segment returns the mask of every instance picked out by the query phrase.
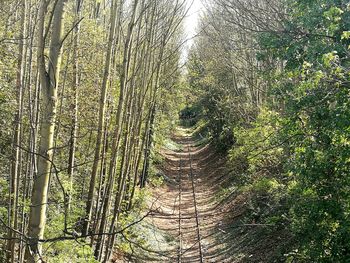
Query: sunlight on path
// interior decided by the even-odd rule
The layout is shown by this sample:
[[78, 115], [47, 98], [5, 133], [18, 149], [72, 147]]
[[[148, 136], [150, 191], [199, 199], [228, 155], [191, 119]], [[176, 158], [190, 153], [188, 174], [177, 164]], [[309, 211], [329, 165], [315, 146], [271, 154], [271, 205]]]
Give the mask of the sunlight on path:
[[[182, 150], [176, 151], [165, 149], [163, 153], [165, 160], [165, 164], [163, 168], [164, 173], [169, 179], [163, 187], [154, 189], [154, 198], [159, 200], [156, 203], [160, 208], [158, 213], [154, 214], [149, 222], [158, 229], [153, 236], [149, 236], [149, 242], [154, 244], [154, 250], [158, 250], [164, 257], [159, 257], [157, 260], [169, 262], [231, 262], [228, 256], [220, 252], [226, 248], [217, 237], [223, 233], [218, 229], [222, 223], [222, 216], [216, 210], [215, 197], [215, 178], [219, 173], [215, 172], [219, 165], [218, 158], [208, 145], [194, 147], [198, 142], [193, 138], [192, 130], [183, 128], [178, 128], [174, 134], [173, 138], [174, 142], [180, 145]], [[167, 238], [161, 237], [163, 235], [167, 236]], [[166, 238], [169, 242], [164, 242]]]

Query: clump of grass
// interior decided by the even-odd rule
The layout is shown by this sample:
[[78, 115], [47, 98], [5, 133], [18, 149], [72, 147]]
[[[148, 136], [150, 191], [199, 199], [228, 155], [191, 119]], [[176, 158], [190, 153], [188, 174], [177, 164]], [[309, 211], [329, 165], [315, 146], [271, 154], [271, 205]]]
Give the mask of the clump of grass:
[[164, 145], [165, 148], [169, 150], [175, 151], [179, 151], [183, 150], [183, 146], [182, 145], [177, 143], [170, 139], [166, 139]]

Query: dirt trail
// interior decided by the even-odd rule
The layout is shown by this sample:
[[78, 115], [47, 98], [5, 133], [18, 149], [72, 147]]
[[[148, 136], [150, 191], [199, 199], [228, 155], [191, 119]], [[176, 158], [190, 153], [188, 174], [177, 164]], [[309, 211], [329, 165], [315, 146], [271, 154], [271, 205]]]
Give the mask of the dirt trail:
[[[145, 241], [140, 245], [134, 244], [133, 253], [128, 257], [131, 261], [122, 260], [114, 262], [170, 262], [193, 263], [197, 262], [214, 263], [256, 263], [279, 262], [280, 248], [283, 243], [288, 241], [284, 237], [289, 235], [282, 231], [271, 231], [267, 226], [256, 224], [254, 220], [244, 217], [249, 206], [249, 196], [245, 193], [241, 193], [232, 188], [232, 174], [228, 171], [225, 158], [215, 151], [213, 145], [201, 145], [188, 134], [189, 130], [179, 129], [178, 135], [171, 138], [179, 146], [177, 150], [163, 149], [164, 163], [160, 168], [166, 182], [159, 186], [151, 187], [152, 197], [149, 201], [149, 211], [153, 211], [145, 220], [141, 227], [138, 238]], [[228, 194], [227, 187], [231, 187]]]
[[173, 238], [172, 246], [168, 247], [164, 251], [164, 241], [160, 240], [153, 249], [161, 252], [164, 256], [157, 259], [162, 262], [234, 262], [225, 254], [226, 244], [217, 237], [226, 231], [222, 230], [223, 223], [223, 215], [215, 202], [214, 195], [218, 188], [218, 181], [223, 171], [223, 161], [207, 145], [203, 146], [195, 146], [196, 142], [191, 136], [176, 136], [172, 139], [183, 148], [179, 151], [164, 150], [165, 164], [163, 168], [166, 179], [166, 184], [159, 188], [154, 189], [155, 206], [159, 207], [158, 212], [152, 215], [151, 224], [168, 234]]

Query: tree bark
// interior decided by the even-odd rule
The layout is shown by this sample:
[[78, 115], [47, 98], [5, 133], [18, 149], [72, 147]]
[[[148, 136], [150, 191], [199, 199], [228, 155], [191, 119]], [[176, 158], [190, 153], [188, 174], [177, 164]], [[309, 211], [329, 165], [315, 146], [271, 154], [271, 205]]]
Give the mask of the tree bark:
[[[86, 204], [85, 215], [85, 219], [83, 229], [83, 234], [87, 234], [89, 230], [90, 223], [92, 215], [93, 201], [96, 189], [95, 188], [98, 169], [101, 153], [101, 148], [103, 136], [103, 131], [105, 123], [105, 110], [106, 100], [108, 88], [108, 81], [110, 73], [110, 67], [114, 40], [116, 33], [117, 11], [117, 1], [113, 1], [111, 11], [111, 23], [109, 33], [108, 45], [107, 49], [105, 65], [101, 91], [100, 103], [99, 108], [99, 113], [98, 130], [96, 142], [94, 158], [90, 180], [88, 196]], [[122, 6], [118, 7], [122, 9]]]
[[[67, 213], [69, 212], [71, 205], [72, 198], [74, 166], [75, 160], [75, 156], [77, 137], [78, 115], [78, 90], [80, 82], [79, 71], [79, 53], [78, 51], [79, 45], [80, 23], [75, 26], [74, 33], [73, 56], [73, 86], [72, 84], [73, 92], [72, 114], [71, 119], [71, 131], [69, 148], [68, 167], [68, 173], [70, 185], [68, 201]], [[82, 0], [76, 0], [76, 18], [75, 20], [79, 21], [81, 16]]]
[[38, 64], [40, 77], [40, 81], [42, 93], [42, 111], [39, 148], [38, 157], [38, 171], [34, 179], [30, 210], [28, 237], [30, 238], [29, 242], [29, 246], [26, 252], [26, 258], [28, 262], [42, 262], [41, 255], [41, 246], [39, 240], [43, 238], [46, 221], [46, 213], [48, 197], [48, 185], [51, 172], [50, 170], [53, 151], [53, 141], [55, 128], [57, 101], [57, 89], [59, 81], [63, 35], [65, 6], [67, 0], [58, 0], [55, 6], [52, 24], [52, 33], [50, 46], [48, 72], [46, 69], [45, 54], [44, 56], [45, 47], [44, 26], [48, 3], [44, 0], [40, 1], [39, 22], [38, 49]]

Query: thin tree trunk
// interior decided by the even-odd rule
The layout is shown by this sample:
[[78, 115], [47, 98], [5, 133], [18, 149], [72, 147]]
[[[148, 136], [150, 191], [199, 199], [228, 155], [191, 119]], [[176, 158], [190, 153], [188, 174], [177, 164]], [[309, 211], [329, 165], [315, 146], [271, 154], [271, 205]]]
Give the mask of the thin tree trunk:
[[48, 187], [50, 175], [50, 170], [54, 143], [53, 142], [55, 126], [57, 105], [57, 88], [59, 81], [59, 76], [61, 60], [62, 41], [64, 24], [64, 17], [66, 0], [58, 0], [54, 11], [52, 25], [52, 34], [50, 46], [48, 73], [46, 70], [45, 55], [45, 39], [43, 35], [44, 31], [45, 17], [47, 10], [47, 2], [42, 0], [40, 4], [39, 18], [38, 53], [38, 62], [40, 77], [40, 81], [42, 93], [42, 113], [40, 133], [39, 151], [38, 156], [38, 172], [34, 179], [33, 189], [31, 202], [28, 235], [30, 238], [29, 245], [26, 255], [27, 262], [42, 262], [41, 255], [41, 246], [39, 240], [44, 237], [44, 231], [46, 220], [46, 212], [48, 197]]
[[144, 162], [141, 179], [140, 182], [140, 187], [143, 188], [147, 185], [146, 184], [148, 177], [149, 169], [150, 155], [152, 142], [153, 136], [153, 128], [155, 116], [155, 105], [152, 105], [150, 120], [149, 129], [146, 141], [146, 145], [145, 152]]
[[[18, 226], [18, 219], [17, 215], [18, 205], [18, 196], [19, 182], [21, 170], [20, 158], [21, 154], [21, 138], [22, 120], [24, 84], [25, 66], [25, 43], [24, 39], [26, 35], [26, 0], [21, 0], [21, 32], [19, 36], [19, 50], [17, 66], [17, 78], [16, 82], [17, 102], [17, 111], [15, 115], [15, 124], [13, 140], [13, 147], [12, 145], [13, 152], [11, 168], [11, 181], [9, 204], [9, 213], [10, 217], [9, 224], [11, 228], [17, 230]], [[15, 233], [10, 229], [8, 235], [9, 238], [7, 250], [7, 258], [8, 262], [13, 262], [16, 254], [15, 248], [16, 244], [16, 240], [11, 238], [15, 238]]]
[[[118, 103], [118, 107], [116, 117], [116, 127], [114, 137], [113, 135], [112, 150], [111, 148], [112, 153], [108, 173], [108, 182], [114, 182], [115, 173], [116, 165], [118, 159], [119, 147], [121, 135], [121, 128], [124, 122], [123, 121], [125, 113], [123, 113], [124, 103], [124, 93], [126, 92], [126, 88], [129, 65], [130, 61], [129, 57], [130, 53], [132, 38], [132, 34], [134, 26], [136, 14], [137, 4], [138, 6], [138, 0], [134, 0], [133, 6], [133, 10], [130, 22], [129, 21], [128, 29], [123, 52], [124, 52], [123, 59], [122, 67], [122, 71], [120, 75], [120, 90]], [[105, 194], [106, 197], [101, 219], [100, 232], [104, 231], [106, 224], [107, 216], [110, 206], [110, 196], [112, 192], [113, 186], [109, 185]], [[103, 237], [99, 235], [97, 242], [95, 250], [95, 258], [98, 259], [102, 256], [103, 242]]]
[[[132, 114], [130, 114], [131, 105], [133, 100], [133, 94], [129, 94], [127, 100], [128, 108], [126, 109], [127, 113], [126, 112], [127, 119], [125, 125], [124, 141], [122, 146], [123, 148], [121, 164], [120, 173], [118, 180], [118, 185], [117, 183], [118, 188], [116, 193], [113, 216], [110, 224], [109, 233], [114, 232], [115, 224], [118, 219], [121, 209], [121, 204], [123, 197], [125, 186], [126, 179], [128, 171], [129, 163], [131, 148], [131, 142], [130, 133], [132, 128], [130, 124], [132, 118]], [[110, 235], [108, 239], [105, 250], [105, 257], [104, 262], [107, 262], [109, 260], [110, 254], [113, 248], [115, 237], [115, 235]]]
[[[71, 132], [69, 149], [68, 166], [68, 172], [70, 187], [69, 191], [68, 206], [68, 214], [71, 206], [73, 187], [73, 178], [75, 158], [76, 144], [77, 139], [78, 111], [78, 95], [79, 81], [80, 83], [79, 76], [79, 56], [78, 51], [79, 45], [80, 23], [75, 26], [74, 34], [73, 55], [73, 96], [72, 111], [73, 113], [71, 119]], [[81, 16], [82, 0], [76, 0], [76, 20], [79, 21]]]
[[[105, 120], [105, 110], [106, 100], [108, 88], [108, 82], [110, 71], [111, 58], [114, 40], [116, 34], [117, 12], [117, 1], [112, 1], [111, 16], [111, 23], [110, 27], [107, 51], [102, 84], [100, 101], [99, 108], [99, 113], [98, 130], [95, 149], [94, 159], [90, 181], [89, 188], [88, 196], [86, 204], [85, 215], [85, 219], [83, 229], [83, 234], [87, 234], [89, 230], [89, 227], [92, 215], [93, 201], [95, 193], [96, 177], [97, 177], [98, 169], [101, 153], [101, 148], [103, 136], [103, 132]], [[118, 8], [122, 8], [121, 6]]]
[[[106, 160], [106, 156], [108, 152], [108, 125], [105, 125], [104, 137], [103, 141], [102, 162], [101, 161], [100, 175], [97, 200], [94, 213], [95, 217], [93, 226], [92, 227], [92, 231], [94, 234], [99, 227], [99, 226], [101, 215], [102, 213], [104, 193], [106, 192], [108, 185], [107, 186], [106, 173], [107, 167]], [[95, 236], [92, 236], [90, 242], [91, 246], [94, 244]]]

